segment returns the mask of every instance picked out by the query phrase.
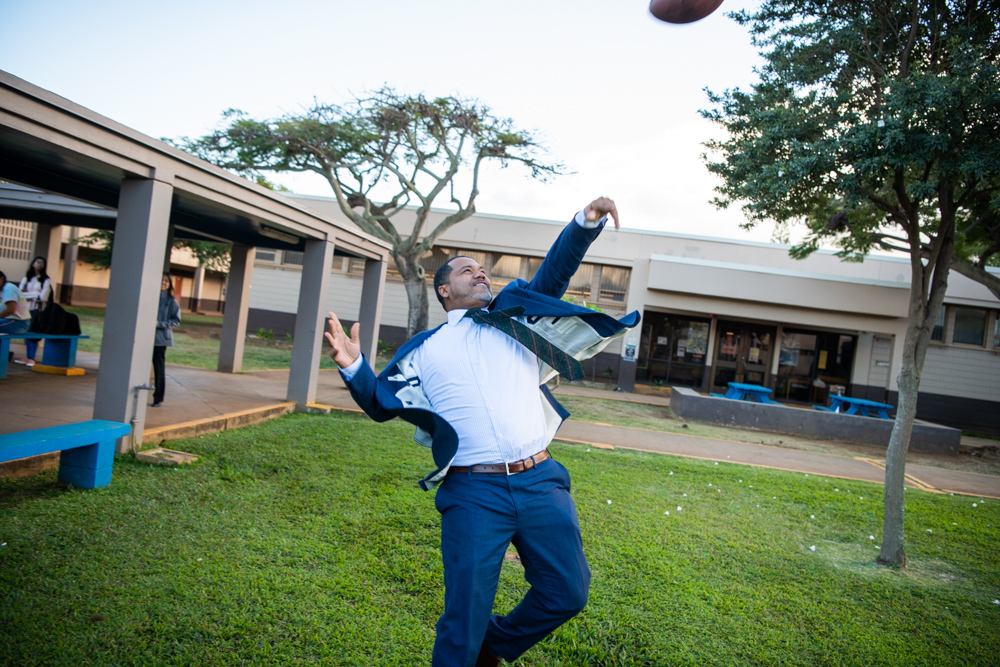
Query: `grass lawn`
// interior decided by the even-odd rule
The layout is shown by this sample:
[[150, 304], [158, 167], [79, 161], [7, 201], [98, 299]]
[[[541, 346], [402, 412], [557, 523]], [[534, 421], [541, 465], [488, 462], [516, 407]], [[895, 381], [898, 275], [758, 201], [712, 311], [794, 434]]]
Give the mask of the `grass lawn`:
[[[57, 489], [54, 471], [21, 480], [0, 480], [0, 665], [423, 665], [428, 663], [443, 592], [434, 494], [420, 491], [415, 483], [429, 468], [429, 453], [411, 442], [412, 428], [399, 421], [377, 426], [362, 416], [342, 413], [328, 416], [291, 415], [252, 427], [171, 443], [202, 458], [182, 468], [155, 467], [118, 457], [112, 486], [94, 491]], [[966, 665], [995, 665], [1000, 648], [1000, 558], [997, 551], [1000, 502], [908, 491], [906, 516], [909, 568], [902, 572], [874, 565], [881, 523], [879, 485], [621, 450], [609, 451], [556, 443], [551, 450], [570, 469], [593, 581], [590, 601], [583, 613], [523, 657], [519, 665]], [[513, 561], [504, 565], [495, 607], [507, 611], [526, 590], [519, 564]]]

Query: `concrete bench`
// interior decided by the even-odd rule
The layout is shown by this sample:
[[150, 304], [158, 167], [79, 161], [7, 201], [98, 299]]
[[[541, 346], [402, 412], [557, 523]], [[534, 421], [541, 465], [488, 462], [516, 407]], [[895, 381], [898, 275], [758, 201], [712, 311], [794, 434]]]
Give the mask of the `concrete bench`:
[[[35, 333], [8, 334], [0, 334], [0, 379], [6, 378], [11, 339], [40, 340], [47, 341], [43, 347], [43, 357], [41, 362], [43, 366], [58, 369], [73, 369], [75, 365], [78, 341], [90, 337], [86, 335], [60, 335]], [[83, 374], [81, 368], [79, 374]]]
[[58, 475], [58, 481], [82, 488], [90, 489], [109, 485], [111, 480], [116, 440], [130, 433], [130, 428], [128, 424], [102, 420], [91, 421], [0, 435], [0, 463], [54, 452], [61, 451]]

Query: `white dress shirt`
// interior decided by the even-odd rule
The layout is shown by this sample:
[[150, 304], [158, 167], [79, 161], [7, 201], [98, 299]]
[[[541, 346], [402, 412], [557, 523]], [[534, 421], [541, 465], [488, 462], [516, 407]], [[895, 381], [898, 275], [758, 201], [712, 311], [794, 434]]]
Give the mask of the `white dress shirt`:
[[[413, 353], [412, 365], [434, 410], [454, 428], [459, 438], [458, 451], [451, 465], [462, 466], [520, 461], [542, 451], [547, 443], [546, 427], [539, 389], [539, 360], [535, 354], [509, 336], [489, 325], [477, 324], [465, 317], [466, 309], [448, 311], [448, 321]], [[340, 371], [345, 380], [351, 380], [363, 362], [360, 355], [350, 366]], [[581, 211], [575, 217], [576, 223], [589, 228], [601, 224], [605, 220], [587, 221]]]

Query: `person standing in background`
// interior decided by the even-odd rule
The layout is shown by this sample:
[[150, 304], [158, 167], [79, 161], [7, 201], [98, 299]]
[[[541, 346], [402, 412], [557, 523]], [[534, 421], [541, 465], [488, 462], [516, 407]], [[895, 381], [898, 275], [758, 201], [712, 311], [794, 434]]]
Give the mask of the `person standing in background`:
[[163, 403], [165, 391], [165, 353], [167, 347], [173, 346], [173, 338], [171, 329], [181, 323], [180, 308], [175, 298], [172, 279], [169, 273], [164, 273], [161, 282], [161, 292], [158, 308], [153, 357], [154, 379], [154, 391], [152, 407], [160, 407]]
[[[28, 304], [29, 310], [32, 315], [44, 307], [52, 292], [51, 283], [46, 271], [47, 262], [44, 257], [38, 256], [32, 262], [18, 286]], [[34, 366], [39, 340], [25, 340], [26, 350], [26, 357], [22, 359], [16, 359], [15, 363], [22, 364], [30, 367]]]

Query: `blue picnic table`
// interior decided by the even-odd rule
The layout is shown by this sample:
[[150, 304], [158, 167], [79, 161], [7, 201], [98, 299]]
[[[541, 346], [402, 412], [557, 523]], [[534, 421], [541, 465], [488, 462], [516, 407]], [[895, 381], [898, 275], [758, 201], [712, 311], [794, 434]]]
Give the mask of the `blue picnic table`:
[[770, 404], [774, 403], [769, 396], [772, 392], [772, 389], [759, 385], [730, 382], [728, 382], [729, 389], [725, 395], [725, 398]]
[[830, 409], [834, 412], [851, 415], [855, 415], [877, 417], [884, 419], [889, 419], [887, 412], [895, 407], [889, 404], [879, 403], [867, 400], [836, 395], [830, 395], [831, 405]]
[[90, 338], [88, 335], [61, 335], [27, 332], [16, 334], [0, 334], [0, 379], [5, 379], [7, 375], [7, 364], [10, 347], [10, 341], [14, 339], [37, 340], [44, 340], [42, 364], [60, 368], [71, 368], [75, 367], [78, 340]]

